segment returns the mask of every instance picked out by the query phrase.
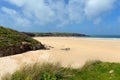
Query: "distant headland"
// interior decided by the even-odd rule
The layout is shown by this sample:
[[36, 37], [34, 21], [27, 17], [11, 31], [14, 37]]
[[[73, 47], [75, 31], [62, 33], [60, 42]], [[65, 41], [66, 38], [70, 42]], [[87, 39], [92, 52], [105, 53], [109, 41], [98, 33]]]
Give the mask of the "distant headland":
[[61, 32], [50, 32], [46, 33], [36, 32], [22, 32], [25, 34], [32, 37], [84, 37], [89, 35], [77, 33], [73, 33]]

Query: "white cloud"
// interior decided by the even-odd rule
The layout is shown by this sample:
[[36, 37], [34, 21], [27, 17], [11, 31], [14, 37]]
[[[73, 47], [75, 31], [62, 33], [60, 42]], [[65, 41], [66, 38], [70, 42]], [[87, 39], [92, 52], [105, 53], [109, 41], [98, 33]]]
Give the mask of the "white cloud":
[[6, 13], [12, 16], [12, 15], [16, 15], [17, 12], [15, 10], [4, 7], [2, 7], [1, 10]]
[[14, 4], [19, 7], [21, 7], [28, 1], [30, 0], [5, 0], [12, 4]]
[[31, 19], [35, 20], [36, 23], [42, 23], [43, 24], [44, 23], [51, 22], [53, 17], [54, 17], [54, 13], [50, 8], [49, 6], [44, 3], [44, 0], [18, 0], [20, 1], [16, 0], [9, 0], [7, 1], [17, 6], [18, 7], [22, 7], [23, 11], [23, 12], [27, 18], [33, 18]]
[[4, 0], [6, 1], [13, 5], [14, 5], [19, 8], [20, 8], [21, 11], [13, 9], [2, 7], [4, 8], [0, 9], [6, 13], [5, 16], [10, 15], [12, 16], [8, 18], [14, 20], [12, 21], [17, 21], [16, 24], [16, 25], [20, 25], [22, 24], [26, 25], [31, 23], [33, 25], [45, 25], [51, 23], [53, 23], [57, 25], [58, 26], [64, 26], [68, 24], [78, 24], [82, 22], [83, 21], [87, 20], [91, 17], [95, 24], [96, 24], [100, 23], [102, 19], [97, 19], [93, 17], [98, 17], [102, 14], [103, 14], [108, 11], [112, 10], [114, 7], [114, 2], [115, 4], [116, 0], [69, 0], [69, 2], [67, 5], [64, 0]]
[[19, 13], [16, 13], [18, 12], [14, 10], [6, 7], [2, 7], [1, 9], [4, 14], [0, 14], [0, 18], [4, 20], [4, 21], [1, 22], [8, 24], [7, 23], [11, 25], [12, 26], [21, 26], [26, 27], [24, 26], [29, 26], [30, 23], [29, 20], [25, 19], [26, 18], [21, 17]]
[[84, 16], [84, 8], [85, 0], [70, 0], [68, 6], [69, 4], [68, 9], [69, 13], [68, 11], [69, 18], [70, 20], [77, 23], [81, 22]]
[[87, 17], [91, 17], [100, 15], [100, 14], [108, 11], [114, 8], [114, 2], [115, 4], [116, 0], [88, 0], [85, 7], [85, 13]]

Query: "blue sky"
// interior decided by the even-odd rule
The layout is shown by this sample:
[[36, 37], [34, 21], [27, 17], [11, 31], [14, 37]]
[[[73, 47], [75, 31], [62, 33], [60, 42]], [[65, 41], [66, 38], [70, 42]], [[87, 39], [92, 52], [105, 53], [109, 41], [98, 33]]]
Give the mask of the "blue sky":
[[100, 35], [104, 34], [105, 35], [120, 35], [120, 0], [0, 0], [0, 25], [11, 28], [17, 30], [21, 31], [34, 32], [72, 32], [88, 34]]

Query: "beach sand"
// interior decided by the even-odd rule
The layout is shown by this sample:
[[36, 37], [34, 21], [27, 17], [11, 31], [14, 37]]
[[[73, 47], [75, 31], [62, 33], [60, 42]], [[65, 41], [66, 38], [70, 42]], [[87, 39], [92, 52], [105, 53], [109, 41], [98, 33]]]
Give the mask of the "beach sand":
[[102, 39], [88, 38], [84, 38], [66, 37], [35, 37], [33, 38], [41, 42], [47, 46], [50, 47], [50, 50], [42, 50], [32, 51], [26, 52], [22, 54], [11, 56], [0, 58], [0, 76], [2, 76], [7, 73], [12, 73], [16, 70], [20, 68], [22, 66], [26, 64], [28, 64], [38, 62], [42, 63], [45, 62], [50, 62], [52, 63], [57, 62], [61, 63], [61, 65], [66, 67], [69, 66], [76, 68], [81, 67], [85, 64], [86, 61], [93, 60], [100, 60], [104, 62], [120, 62], [120, 39], [113, 40], [111, 39]]

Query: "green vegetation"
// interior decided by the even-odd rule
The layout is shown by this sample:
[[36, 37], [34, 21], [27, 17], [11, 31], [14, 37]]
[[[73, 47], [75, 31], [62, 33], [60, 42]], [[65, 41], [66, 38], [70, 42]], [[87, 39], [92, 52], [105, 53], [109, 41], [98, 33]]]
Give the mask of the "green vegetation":
[[62, 32], [58, 32], [46, 33], [41, 33], [37, 32], [39, 33], [35, 32], [37, 33], [33, 32], [34, 33], [26, 32], [22, 32], [32, 37], [38, 36], [42, 37], [51, 36], [60, 37], [58, 36], [62, 37], [66, 36], [64, 37], [75, 36], [81, 37], [82, 36], [88, 36], [84, 34], [74, 33], [67, 33], [63, 32], [62, 34]]
[[120, 80], [120, 64], [118, 63], [110, 63], [104, 62], [97, 61], [93, 62], [87, 62], [83, 67], [83, 68], [76, 69], [68, 68], [61, 67], [59, 64], [41, 64], [43, 65], [36, 64], [32, 65], [28, 65], [17, 71], [11, 75], [5, 75], [2, 80]]
[[43, 45], [39, 42], [22, 33], [19, 32], [8, 28], [3, 28], [5, 27], [0, 26], [0, 56], [4, 56], [16, 54], [30, 50], [34, 50], [43, 48]]

